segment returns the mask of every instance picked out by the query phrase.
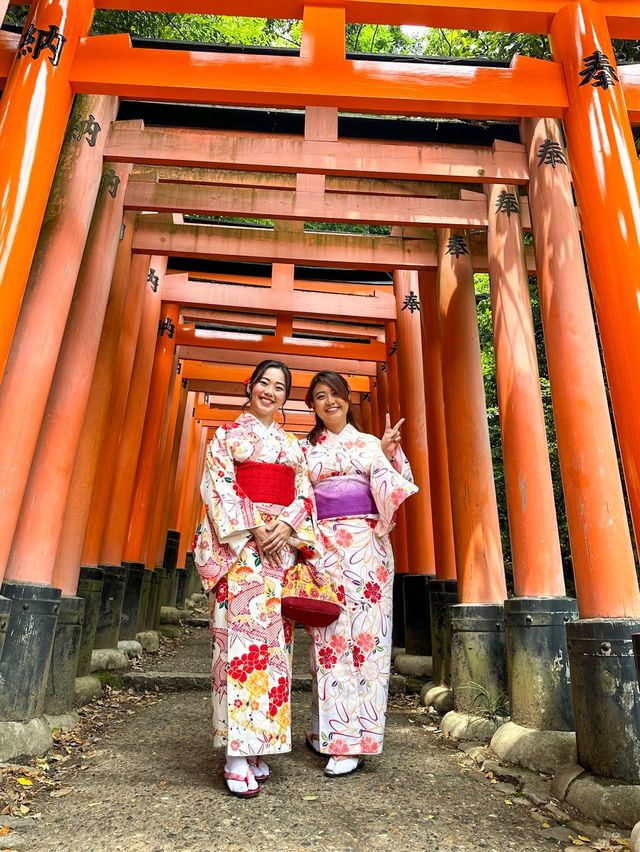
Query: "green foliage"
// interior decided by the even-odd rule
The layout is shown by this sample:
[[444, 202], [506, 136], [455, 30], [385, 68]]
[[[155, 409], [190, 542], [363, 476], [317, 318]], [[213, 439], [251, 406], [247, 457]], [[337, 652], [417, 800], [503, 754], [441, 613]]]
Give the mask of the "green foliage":
[[508, 697], [506, 693], [502, 692], [495, 694], [481, 684], [473, 681], [469, 681], [456, 688], [472, 692], [473, 712], [490, 719], [503, 718], [509, 716], [508, 703]]

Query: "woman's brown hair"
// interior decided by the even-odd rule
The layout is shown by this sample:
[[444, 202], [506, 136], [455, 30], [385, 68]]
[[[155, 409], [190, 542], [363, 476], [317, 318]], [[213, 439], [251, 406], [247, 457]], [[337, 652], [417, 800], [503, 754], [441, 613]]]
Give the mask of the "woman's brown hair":
[[[349, 396], [350, 392], [349, 385], [341, 374], [331, 371], [320, 371], [312, 379], [305, 397], [305, 401], [308, 407], [312, 409], [314, 390], [320, 384], [326, 384], [334, 394], [348, 403], [347, 422], [359, 431], [363, 431], [357, 421]], [[316, 423], [312, 429], [308, 434], [307, 438], [310, 444], [315, 446], [325, 427], [319, 416], [315, 414]]]

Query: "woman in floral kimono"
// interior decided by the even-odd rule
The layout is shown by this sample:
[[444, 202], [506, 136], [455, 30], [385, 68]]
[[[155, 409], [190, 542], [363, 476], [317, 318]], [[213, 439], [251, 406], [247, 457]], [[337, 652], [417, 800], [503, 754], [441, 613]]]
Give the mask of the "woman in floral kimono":
[[383, 440], [361, 432], [355, 424], [346, 380], [338, 374], [325, 370], [313, 376], [306, 401], [316, 414], [316, 425], [303, 444], [314, 490], [321, 541], [325, 551], [324, 571], [334, 582], [346, 606], [337, 620], [327, 627], [311, 629], [313, 644], [311, 655], [313, 686], [311, 730], [307, 737], [308, 744], [320, 753], [330, 755], [324, 774], [341, 777], [359, 768], [365, 755], [382, 752], [386, 713], [391, 654], [392, 602], [394, 563], [389, 537], [399, 505], [417, 490], [407, 461], [399, 446], [401, 421], [391, 429], [389, 418]]
[[201, 490], [207, 512], [195, 548], [195, 560], [210, 602], [210, 624], [212, 636], [212, 689], [214, 745], [228, 748], [224, 776], [230, 792], [243, 798], [259, 793], [258, 781], [266, 780], [270, 772], [262, 756], [291, 751], [290, 710], [292, 624], [281, 616], [281, 590], [285, 572], [295, 561], [297, 548], [312, 562], [317, 559], [315, 527], [312, 518], [311, 490], [305, 460], [297, 439], [273, 421], [275, 413], [284, 405], [290, 391], [291, 375], [285, 364], [269, 360], [257, 365], [247, 385], [248, 410], [234, 422], [220, 427], [208, 448]]

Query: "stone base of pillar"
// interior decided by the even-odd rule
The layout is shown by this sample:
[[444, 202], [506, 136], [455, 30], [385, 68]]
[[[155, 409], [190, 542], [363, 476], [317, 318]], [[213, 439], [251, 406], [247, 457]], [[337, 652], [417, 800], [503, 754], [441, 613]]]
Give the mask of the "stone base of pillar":
[[44, 709], [47, 714], [58, 714], [66, 712], [74, 705], [75, 684], [84, 618], [85, 602], [83, 598], [74, 596], [62, 596], [56, 626], [46, 691]]
[[60, 604], [61, 590], [47, 585], [6, 581], [0, 589], [0, 594], [12, 601], [11, 613], [0, 665], [0, 721], [20, 721], [34, 719], [42, 715], [43, 711], [51, 654]]
[[442, 716], [441, 725], [442, 732], [454, 740], [490, 742], [505, 720], [498, 716], [486, 716], [459, 712], [454, 709]]
[[457, 580], [441, 580], [436, 578], [431, 580], [429, 584], [429, 594], [432, 644], [433, 672], [433, 680], [435, 684], [451, 685], [451, 617], [450, 606], [458, 603]]
[[104, 573], [101, 568], [90, 566], [81, 566], [77, 592], [77, 596], [83, 598], [85, 602], [83, 626], [78, 657], [77, 678], [89, 676], [91, 660], [91, 654], [93, 650], [100, 609], [100, 604], [102, 592]]
[[127, 569], [120, 565], [99, 565], [104, 573], [98, 620], [94, 642], [94, 649], [117, 648], [117, 643], [119, 638], [120, 624], [126, 581]]
[[141, 632], [154, 629], [154, 623], [159, 587], [159, 579], [158, 568], [150, 572], [149, 583], [149, 593], [146, 611], [144, 617], [144, 626]]
[[405, 649], [407, 654], [418, 656], [431, 656], [431, 633], [429, 595], [429, 583], [431, 579], [430, 575], [416, 574], [405, 574], [403, 587], [404, 597], [405, 631]]
[[149, 590], [148, 579], [145, 580], [146, 571], [144, 563], [138, 562], [122, 562], [123, 566], [127, 572], [120, 621], [119, 640], [134, 640], [137, 632], [139, 632], [140, 615], [142, 610], [146, 614], [146, 608], [148, 604]]
[[578, 764], [596, 776], [636, 784], [640, 784], [640, 702], [631, 635], [640, 629], [640, 619], [603, 618], [573, 621], [566, 625], [576, 731]]
[[452, 625], [452, 684], [455, 710], [461, 713], [489, 717], [506, 714], [507, 686], [504, 634], [504, 609], [502, 605], [488, 604], [459, 604], [451, 607]]
[[176, 572], [177, 583], [176, 602], [176, 607], [182, 610], [185, 606], [188, 575], [186, 569], [177, 569]]
[[0, 596], [0, 659], [2, 655], [2, 651], [9, 625], [9, 621], [11, 609], [11, 600], [7, 598]]
[[500, 727], [491, 741], [491, 748], [502, 762], [523, 767], [537, 773], [553, 775], [565, 764], [576, 764], [576, 741], [575, 732], [554, 730], [533, 730], [510, 721]]
[[[166, 570], [162, 567], [156, 567], [154, 573], [157, 578], [157, 589], [152, 612], [149, 612], [149, 617], [147, 620], [147, 629], [158, 630], [160, 623], [160, 612], [163, 605], [163, 600], [166, 595], [165, 590], [167, 582]], [[151, 599], [149, 609], [151, 609]]]
[[424, 686], [421, 692], [420, 697], [421, 704], [426, 707], [432, 707], [441, 717], [453, 710], [454, 705], [453, 692], [449, 686], [442, 684], [434, 685], [430, 683]]
[[82, 706], [100, 698], [102, 694], [102, 683], [97, 677], [90, 675], [75, 678], [74, 697], [74, 706]]
[[565, 597], [518, 597], [507, 600], [504, 605], [505, 638], [511, 717], [513, 722], [533, 730], [574, 731], [574, 725], [566, 632], [567, 623], [576, 620], [578, 616], [576, 600]]
[[620, 783], [592, 775], [580, 765], [566, 764], [560, 768], [551, 783], [551, 795], [560, 802], [564, 802], [583, 816], [600, 824], [612, 823], [630, 830], [637, 822], [640, 811], [640, 785]]
[[396, 648], [405, 648], [405, 625], [404, 602], [404, 578], [408, 575], [401, 573], [395, 573], [393, 580], [393, 614], [392, 645]]

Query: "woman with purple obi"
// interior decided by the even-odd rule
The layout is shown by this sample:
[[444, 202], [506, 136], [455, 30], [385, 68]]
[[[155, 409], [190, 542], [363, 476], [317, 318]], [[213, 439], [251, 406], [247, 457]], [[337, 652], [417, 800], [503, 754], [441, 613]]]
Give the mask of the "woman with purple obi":
[[325, 628], [312, 628], [311, 668], [314, 676], [311, 729], [306, 742], [319, 753], [330, 755], [324, 774], [334, 777], [349, 774], [360, 766], [365, 755], [380, 754], [383, 746], [391, 656], [392, 598], [394, 563], [389, 537], [398, 507], [418, 489], [412, 479], [410, 467], [399, 446], [399, 423], [391, 429], [389, 418], [383, 439], [361, 432], [354, 421], [348, 384], [340, 374], [324, 370], [313, 377], [306, 400], [316, 415], [316, 424], [303, 443], [316, 503], [320, 539], [325, 553], [323, 567], [336, 586], [345, 607], [337, 620]]
[[201, 493], [207, 510], [193, 555], [209, 600], [212, 643], [212, 693], [214, 746], [226, 747], [227, 757], [224, 774], [229, 791], [240, 798], [258, 794], [258, 783], [267, 779], [270, 771], [263, 757], [291, 751], [290, 685], [293, 623], [281, 616], [281, 594], [285, 571], [295, 563], [298, 549], [312, 563], [318, 559], [311, 489], [305, 460], [297, 439], [273, 419], [290, 394], [291, 374], [282, 362], [267, 360], [257, 365], [247, 383], [248, 410], [235, 421], [218, 429], [207, 450]]

